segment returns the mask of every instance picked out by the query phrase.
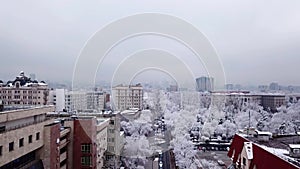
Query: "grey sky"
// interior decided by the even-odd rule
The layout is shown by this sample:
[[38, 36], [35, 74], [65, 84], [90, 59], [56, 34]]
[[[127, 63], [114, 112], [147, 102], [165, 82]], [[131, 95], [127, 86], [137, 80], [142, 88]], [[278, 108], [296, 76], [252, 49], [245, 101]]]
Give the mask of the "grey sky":
[[[206, 35], [216, 49], [223, 63], [228, 83], [253, 84], [268, 84], [273, 80], [285, 85], [289, 84], [300, 85], [300, 81], [298, 77], [300, 58], [300, 0], [277, 0], [261, 1], [257, 0], [239, 1], [185, 1], [171, 0], [147, 2], [138, 0], [126, 1], [81, 1], [53, 0], [51, 1], [5, 1], [0, 6], [0, 47], [1, 65], [0, 79], [9, 80], [22, 70], [28, 73], [34, 72], [40, 80], [65, 81], [71, 81], [73, 69], [77, 56], [87, 40], [98, 30], [110, 22], [132, 14], [151, 12], [164, 13], [176, 16], [190, 22]], [[133, 48], [143, 39], [137, 39], [122, 45], [110, 54], [122, 55], [129, 48]], [[162, 39], [162, 48], [176, 48], [179, 55], [185, 50], [178, 47], [173, 43], [164, 44]], [[139, 44], [140, 47], [151, 47], [146, 44]], [[99, 80], [105, 80], [104, 76], [99, 76]], [[197, 74], [201, 75], [201, 69]], [[197, 67], [198, 65], [189, 65]]]

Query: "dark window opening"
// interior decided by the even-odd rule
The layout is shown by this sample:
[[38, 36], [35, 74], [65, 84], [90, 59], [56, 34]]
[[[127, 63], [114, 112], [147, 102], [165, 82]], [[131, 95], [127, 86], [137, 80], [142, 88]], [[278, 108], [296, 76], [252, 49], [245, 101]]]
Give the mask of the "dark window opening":
[[32, 143], [32, 135], [29, 135], [28, 139], [28, 143]]
[[19, 139], [19, 147], [23, 147], [24, 145], [24, 138], [20, 138], [22, 139]]
[[9, 152], [13, 151], [14, 149], [14, 142], [10, 142], [9, 145]]
[[40, 132], [36, 133], [36, 140], [39, 140], [40, 138]]

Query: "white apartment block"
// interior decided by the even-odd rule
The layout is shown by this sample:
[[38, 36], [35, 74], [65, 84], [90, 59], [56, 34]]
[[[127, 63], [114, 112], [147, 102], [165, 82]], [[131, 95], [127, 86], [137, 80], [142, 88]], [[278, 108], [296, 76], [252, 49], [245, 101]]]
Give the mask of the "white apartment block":
[[138, 85], [132, 85], [126, 86], [120, 85], [113, 87], [112, 91], [113, 97], [112, 96], [113, 100], [114, 107], [115, 109], [120, 111], [125, 110], [131, 108], [135, 108], [142, 109], [143, 107], [143, 88], [141, 84], [136, 84]]
[[97, 118], [97, 137], [96, 135], [97, 142], [96, 140], [97, 148], [97, 153], [96, 153], [98, 157], [97, 158], [97, 168], [101, 169], [104, 165], [105, 153], [107, 150], [107, 140], [108, 132], [107, 134], [108, 128], [107, 130], [110, 120], [108, 119]]
[[91, 91], [86, 93], [87, 95], [87, 109], [92, 110], [96, 110], [100, 111], [104, 109], [105, 108], [106, 100], [106, 93], [102, 91]]
[[44, 82], [43, 81], [39, 82], [35, 80], [32, 80], [26, 76], [25, 75], [23, 71], [22, 71], [19, 76], [16, 77], [14, 81], [9, 81], [5, 84], [0, 79], [0, 100], [2, 100], [4, 106], [25, 106], [42, 105], [46, 105], [48, 104], [49, 90], [48, 85]]
[[66, 109], [70, 111], [83, 111], [87, 109], [87, 99], [86, 92], [82, 91], [68, 91], [66, 95], [66, 100], [65, 105], [66, 103]]
[[121, 133], [120, 128], [120, 112], [110, 112], [112, 113], [104, 112], [106, 113], [102, 114], [102, 117], [107, 118], [109, 118], [109, 124], [107, 130], [107, 144], [106, 159], [106, 163], [105, 167], [109, 168], [110, 167], [115, 168], [119, 168], [120, 166], [120, 155], [122, 154], [124, 143], [124, 134], [123, 130]]
[[100, 111], [104, 109], [105, 108], [106, 98], [106, 93], [102, 91], [68, 91], [65, 89], [55, 89], [50, 91], [50, 95], [49, 97], [50, 103], [56, 106], [56, 111], [59, 112], [64, 111], [64, 110], [68, 112], [79, 111], [95, 110]]

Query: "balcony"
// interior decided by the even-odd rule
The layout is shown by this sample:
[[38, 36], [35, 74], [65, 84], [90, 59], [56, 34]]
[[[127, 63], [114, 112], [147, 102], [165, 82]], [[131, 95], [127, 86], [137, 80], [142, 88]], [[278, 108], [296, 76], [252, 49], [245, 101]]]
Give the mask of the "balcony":
[[67, 165], [66, 164], [62, 166], [61, 165], [60, 169], [67, 169]]
[[70, 128], [66, 128], [60, 132], [60, 137], [63, 137], [69, 133], [70, 133]]
[[67, 153], [65, 152], [61, 154], [60, 157], [60, 163], [66, 159], [67, 157]]
[[62, 140], [60, 142], [60, 146], [59, 144], [60, 149], [64, 148], [69, 142], [67, 139]]

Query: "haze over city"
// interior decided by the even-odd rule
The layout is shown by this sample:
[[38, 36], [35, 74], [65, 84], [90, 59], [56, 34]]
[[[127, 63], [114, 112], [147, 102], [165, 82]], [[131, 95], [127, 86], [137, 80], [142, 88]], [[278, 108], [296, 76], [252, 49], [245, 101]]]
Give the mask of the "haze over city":
[[[300, 85], [300, 79], [296, 78], [299, 71], [300, 55], [299, 41], [300, 33], [300, 2], [296, 0], [282, 1], [278, 0], [274, 1], [196, 1], [186, 2], [169, 0], [161, 2], [120, 1], [76, 1], [71, 3], [67, 1], [48, 1], [44, 2], [34, 1], [19, 2], [11, 1], [2, 2], [0, 9], [0, 18], [1, 22], [0, 33], [1, 76], [2, 80], [8, 80], [22, 70], [29, 73], [36, 73], [40, 80], [60, 82], [68, 82], [72, 81], [73, 70], [80, 51], [92, 35], [106, 25], [116, 20], [135, 14], [148, 12], [169, 14], [182, 19], [192, 24], [204, 34], [215, 48], [223, 65], [228, 83], [251, 85], [268, 84], [272, 82], [277, 82], [283, 85]], [[126, 41], [110, 52], [104, 66], [97, 76], [97, 81], [109, 81], [109, 77], [123, 58], [135, 51], [148, 48], [157, 48], [166, 50], [175, 54], [194, 71], [196, 77], [207, 75], [201, 63], [189, 59], [193, 54], [180, 44], [173, 40], [167, 38], [148, 35], [131, 39]], [[156, 80], [160, 77], [148, 73], [147, 78], [142, 80]]]
[[210, 1], [200, 0], [183, 1], [177, 0], [151, 1], [126, 0], [121, 1], [113, 0], [90, 1], [50, 0], [42, 1], [1, 1], [0, 13], [0, 169], [252, 169], [300, 169], [300, 40], [300, 0], [243, 0]]

